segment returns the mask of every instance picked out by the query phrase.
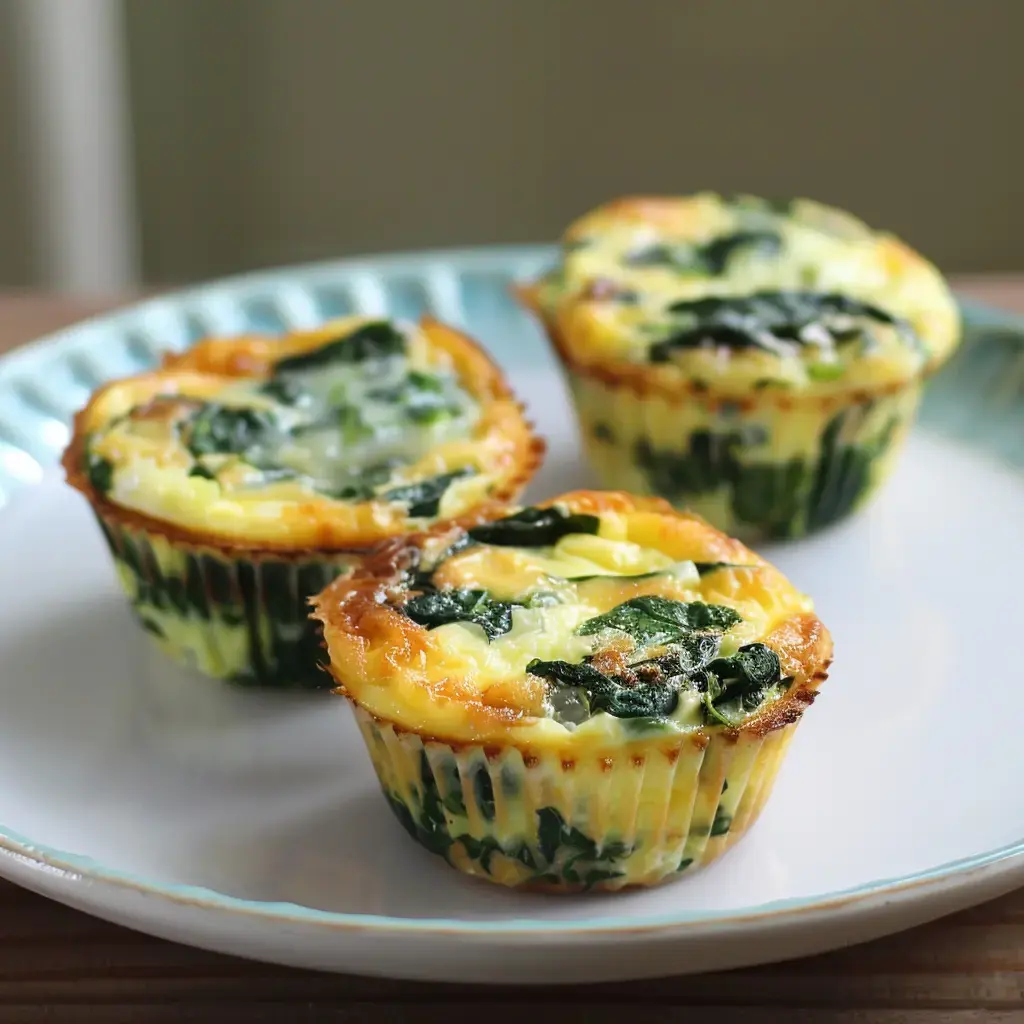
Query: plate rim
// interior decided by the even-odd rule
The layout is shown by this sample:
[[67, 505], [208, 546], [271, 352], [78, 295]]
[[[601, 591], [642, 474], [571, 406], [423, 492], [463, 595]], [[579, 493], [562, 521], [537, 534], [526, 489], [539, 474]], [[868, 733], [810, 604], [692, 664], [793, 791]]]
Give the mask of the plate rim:
[[[36, 842], [0, 823], [0, 873], [16, 881], [25, 868], [43, 892], [53, 892], [61, 881], [78, 891], [94, 883], [188, 907], [291, 925], [309, 925], [333, 931], [452, 936], [563, 937], [667, 934], [684, 927], [690, 934], [784, 925], [821, 914], [869, 914], [880, 906], [926, 899], [929, 894], [1024, 873], [1024, 837], [993, 849], [912, 872], [872, 880], [843, 890], [779, 899], [728, 910], [696, 910], [637, 915], [609, 914], [574, 922], [515, 916], [483, 920], [438, 917], [414, 918], [324, 910], [293, 903], [244, 899], [203, 887], [160, 881], [110, 867], [90, 857]], [[516, 277], [538, 271], [557, 249], [553, 244], [523, 243], [399, 251], [259, 269], [180, 287], [87, 318], [20, 346], [0, 357], [0, 385], [23, 373], [32, 374], [39, 360], [59, 357], [96, 329], [116, 329], [164, 306], [183, 306], [227, 291], [238, 299], [246, 293], [296, 280], [307, 287], [338, 276], [408, 271], [421, 272], [424, 265], [441, 265], [447, 269], [501, 272]], [[957, 295], [959, 307], [981, 325], [1024, 327], [1024, 316]]]

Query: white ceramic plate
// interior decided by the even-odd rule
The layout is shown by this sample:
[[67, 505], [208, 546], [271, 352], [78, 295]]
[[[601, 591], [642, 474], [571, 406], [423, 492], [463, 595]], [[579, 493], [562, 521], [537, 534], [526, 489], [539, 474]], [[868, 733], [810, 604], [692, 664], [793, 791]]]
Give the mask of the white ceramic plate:
[[893, 481], [866, 513], [810, 541], [763, 551], [813, 596], [837, 643], [834, 670], [797, 735], [764, 816], [743, 843], [704, 873], [649, 892], [563, 897], [518, 894], [462, 877], [410, 841], [387, 809], [344, 701], [325, 695], [257, 695], [186, 676], [151, 651], [119, 594], [101, 539], [82, 500], [64, 486], [53, 464], [66, 436], [66, 418], [98, 380], [145, 365], [161, 345], [180, 346], [204, 330], [308, 323], [349, 307], [408, 313], [426, 305], [478, 332], [502, 357], [552, 449], [532, 497], [593, 483], [581, 463], [564, 393], [535, 329], [508, 303], [507, 280], [540, 264], [543, 251], [521, 249], [397, 258], [261, 275], [166, 299], [79, 328], [0, 362], [0, 485], [10, 493], [0, 526], [0, 875], [111, 920], [195, 945], [307, 967], [446, 981], [545, 982], [609, 980], [723, 968], [817, 952], [913, 925], [1024, 884], [1024, 791], [1016, 785], [1024, 712], [1016, 650], [1024, 572], [1024, 477], [1011, 464], [1020, 443], [1021, 340], [1010, 328], [976, 338], [939, 381]]

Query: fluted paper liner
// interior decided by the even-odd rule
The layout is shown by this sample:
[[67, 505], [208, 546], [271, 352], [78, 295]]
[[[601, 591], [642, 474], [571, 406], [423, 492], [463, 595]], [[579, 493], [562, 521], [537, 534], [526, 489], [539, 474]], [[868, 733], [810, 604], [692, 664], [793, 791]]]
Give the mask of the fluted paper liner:
[[538, 316], [566, 374], [587, 459], [605, 488], [665, 498], [678, 508], [697, 512], [720, 530], [747, 542], [802, 537], [844, 519], [876, 494], [888, 476], [916, 415], [927, 372], [905, 383], [849, 396], [796, 396], [764, 389], [741, 399], [716, 395], [712, 387], [665, 388], [654, 381], [644, 365], [584, 365], [573, 358], [555, 322], [539, 306], [534, 288], [517, 288], [517, 298]]
[[765, 805], [799, 716], [769, 729], [712, 729], [667, 739], [663, 733], [628, 744], [619, 756], [566, 761], [556, 753], [525, 754], [520, 749], [457, 745], [426, 739], [376, 718], [353, 702], [354, 712], [386, 798], [400, 823], [422, 846], [462, 872], [510, 887], [566, 892], [650, 886], [693, 873], [719, 857], [749, 830]]
[[305, 553], [291, 557], [267, 554], [254, 557], [207, 545], [193, 545], [129, 523], [118, 515], [96, 515], [114, 560], [119, 580], [142, 627], [162, 651], [183, 667], [239, 684], [289, 688], [330, 688], [331, 678], [319, 668], [324, 658], [319, 626], [308, 619], [308, 599], [359, 560], [359, 552]]

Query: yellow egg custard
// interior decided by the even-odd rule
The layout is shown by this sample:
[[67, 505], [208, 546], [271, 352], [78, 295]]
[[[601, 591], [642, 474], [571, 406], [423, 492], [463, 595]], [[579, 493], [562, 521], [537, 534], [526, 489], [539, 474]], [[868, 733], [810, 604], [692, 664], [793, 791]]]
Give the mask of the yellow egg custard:
[[764, 560], [695, 516], [675, 511], [665, 501], [610, 492], [574, 492], [532, 508], [486, 510], [474, 518], [385, 545], [353, 573], [336, 580], [313, 601], [339, 691], [350, 700], [388, 802], [411, 836], [459, 870], [508, 886], [570, 891], [647, 886], [689, 874], [716, 858], [744, 835], [764, 807], [794, 728], [825, 679], [833, 644], [810, 601]]
[[938, 269], [894, 237], [873, 231], [850, 214], [804, 199], [781, 204], [744, 196], [729, 199], [707, 193], [683, 198], [626, 198], [599, 208], [572, 224], [564, 238], [560, 265], [519, 295], [542, 318], [570, 382], [588, 457], [606, 486], [660, 496], [701, 513], [716, 526], [745, 539], [797, 537], [829, 525], [856, 509], [883, 481], [916, 412], [924, 380], [947, 360], [960, 339], [959, 315], [953, 298]]
[[85, 495], [99, 519], [125, 590], [143, 626], [170, 657], [207, 675], [243, 683], [288, 687], [325, 685], [329, 679], [318, 667], [320, 638], [308, 617], [306, 600], [384, 539], [465, 514], [484, 502], [516, 498], [539, 464], [542, 452], [500, 371], [472, 340], [433, 320], [417, 326], [365, 318], [348, 318], [286, 337], [208, 338], [181, 355], [168, 355], [158, 370], [109, 383], [97, 391], [75, 420], [74, 436], [62, 459], [69, 483]]

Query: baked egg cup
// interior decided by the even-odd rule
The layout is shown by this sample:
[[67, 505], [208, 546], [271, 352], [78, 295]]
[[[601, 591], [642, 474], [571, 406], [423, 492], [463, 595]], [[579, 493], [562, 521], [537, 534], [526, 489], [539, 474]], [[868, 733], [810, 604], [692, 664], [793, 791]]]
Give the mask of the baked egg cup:
[[166, 654], [188, 668], [235, 683], [283, 688], [325, 687], [320, 639], [306, 602], [383, 540], [465, 514], [484, 503], [516, 498], [542, 461], [543, 445], [534, 435], [500, 370], [472, 339], [432, 319], [416, 325], [352, 316], [281, 337], [246, 336], [205, 339], [184, 353], [167, 355], [158, 369], [103, 385], [74, 420], [73, 437], [62, 459], [68, 482], [84, 495], [96, 515], [136, 618]]
[[581, 490], [523, 510], [498, 506], [383, 546], [352, 573], [334, 580], [313, 602], [337, 690], [351, 703], [385, 796], [399, 822], [418, 843], [466, 874], [511, 887], [567, 892], [645, 887], [689, 875], [724, 853], [748, 831], [765, 805], [794, 730], [828, 672], [833, 642], [808, 600], [764, 560], [694, 515], [676, 511], [662, 499]]
[[727, 198], [703, 192], [691, 197], [628, 197], [600, 207], [575, 222], [564, 235], [560, 265], [539, 280], [516, 290], [521, 301], [539, 316], [567, 376], [587, 457], [604, 486], [657, 496], [698, 512], [720, 529], [749, 541], [802, 537], [844, 519], [871, 497], [887, 477], [914, 420], [925, 381], [948, 359], [960, 340], [960, 319], [953, 296], [938, 269], [895, 237], [873, 231], [848, 213], [806, 199], [780, 204], [746, 196]]

